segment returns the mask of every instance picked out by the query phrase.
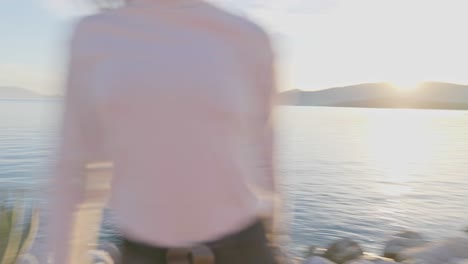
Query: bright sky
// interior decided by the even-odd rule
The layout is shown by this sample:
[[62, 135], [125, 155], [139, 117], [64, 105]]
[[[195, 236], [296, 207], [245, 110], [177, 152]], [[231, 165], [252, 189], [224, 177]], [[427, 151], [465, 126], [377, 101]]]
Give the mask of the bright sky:
[[[468, 15], [468, 0], [213, 0], [233, 11], [250, 17], [265, 27], [270, 32], [278, 50], [280, 74], [284, 89], [299, 89], [312, 90], [359, 83], [387, 81], [402, 85], [411, 85], [421, 81], [442, 81], [468, 84]], [[0, 86], [18, 86], [51, 94], [59, 89], [63, 72], [63, 51], [72, 21], [85, 12], [84, 6], [78, 7], [77, 3], [84, 0], [0, 0]]]

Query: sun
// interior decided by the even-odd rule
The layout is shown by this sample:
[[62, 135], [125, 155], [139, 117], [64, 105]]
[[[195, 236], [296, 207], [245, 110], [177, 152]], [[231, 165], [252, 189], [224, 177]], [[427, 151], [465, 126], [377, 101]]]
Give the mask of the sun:
[[390, 82], [390, 83], [392, 87], [400, 91], [407, 92], [413, 91], [417, 89], [420, 85], [422, 83], [421, 81], [411, 80], [394, 80]]

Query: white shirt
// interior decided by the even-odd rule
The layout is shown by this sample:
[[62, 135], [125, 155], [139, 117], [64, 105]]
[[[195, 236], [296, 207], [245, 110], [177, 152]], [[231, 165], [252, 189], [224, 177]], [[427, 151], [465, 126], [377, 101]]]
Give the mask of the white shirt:
[[[64, 116], [63, 139], [59, 153], [58, 169], [53, 181], [54, 198], [52, 220], [56, 250], [62, 251], [70, 226], [73, 209], [83, 200], [84, 165], [100, 161], [112, 161], [114, 165], [111, 205], [116, 214], [118, 228], [129, 238], [158, 246], [175, 247], [216, 239], [239, 230], [253, 222], [261, 214], [271, 214], [274, 192], [272, 101], [275, 91], [272, 50], [267, 35], [257, 26], [243, 18], [231, 15], [201, 0], [132, 0], [128, 6], [85, 18], [77, 26], [71, 44], [70, 64]], [[266, 200], [258, 195], [269, 194]]]

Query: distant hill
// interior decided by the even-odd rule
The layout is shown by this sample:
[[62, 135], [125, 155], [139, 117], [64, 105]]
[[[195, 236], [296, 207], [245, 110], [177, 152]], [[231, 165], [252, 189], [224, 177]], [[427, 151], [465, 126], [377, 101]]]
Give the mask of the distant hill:
[[22, 88], [14, 87], [0, 87], [0, 99], [52, 99], [57, 97], [48, 96], [37, 93], [33, 91], [27, 90]]
[[468, 110], [468, 86], [438, 82], [427, 82], [421, 84], [418, 88], [413, 91], [401, 91], [386, 83], [372, 83], [326, 89], [327, 90], [312, 91], [292, 90], [281, 93], [280, 98], [282, 104], [289, 105], [314, 106], [353, 107], [384, 108], [408, 108], [431, 109], [459, 109]]

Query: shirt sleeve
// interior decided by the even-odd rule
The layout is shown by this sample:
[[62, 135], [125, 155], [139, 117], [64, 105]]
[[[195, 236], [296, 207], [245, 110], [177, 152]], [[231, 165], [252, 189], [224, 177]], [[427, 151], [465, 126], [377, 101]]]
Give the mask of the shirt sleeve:
[[86, 168], [87, 164], [104, 160], [105, 156], [97, 115], [91, 102], [89, 93], [85, 84], [86, 71], [92, 62], [81, 50], [82, 37], [80, 33], [80, 23], [76, 29], [70, 44], [68, 70], [61, 130], [56, 162], [50, 185], [50, 195], [49, 246], [55, 263], [67, 264], [70, 246], [72, 238], [72, 231], [74, 219], [74, 214], [79, 204], [83, 202], [85, 196], [86, 176]]
[[261, 199], [260, 209], [262, 217], [271, 217], [275, 214], [275, 210], [278, 205], [278, 191], [276, 177], [275, 154], [275, 133], [274, 106], [276, 105], [277, 87], [274, 52], [269, 38], [265, 36], [261, 50], [257, 50], [259, 57], [254, 71], [256, 76], [256, 86], [258, 97], [257, 103], [259, 104], [257, 115], [254, 122], [254, 140], [258, 151], [259, 163], [261, 170], [258, 181], [260, 191]]

